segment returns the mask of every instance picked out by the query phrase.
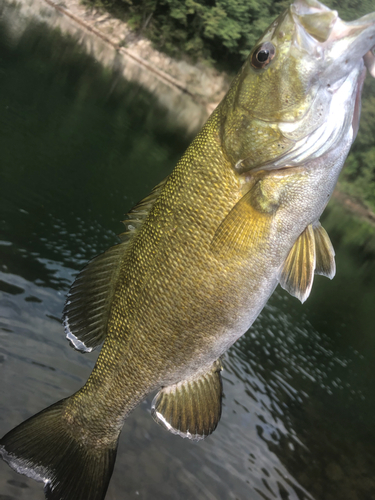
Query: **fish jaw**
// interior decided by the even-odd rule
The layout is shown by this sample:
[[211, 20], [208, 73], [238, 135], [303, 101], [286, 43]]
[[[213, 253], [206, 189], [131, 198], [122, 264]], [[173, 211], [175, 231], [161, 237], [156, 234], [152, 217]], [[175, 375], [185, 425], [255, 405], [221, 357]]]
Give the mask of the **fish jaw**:
[[342, 21], [337, 13], [316, 0], [297, 0], [290, 6], [290, 12], [296, 26], [296, 32], [294, 36], [294, 44], [305, 50], [322, 58], [327, 72], [335, 73], [335, 78], [339, 79], [346, 75], [350, 72], [350, 66], [356, 65], [375, 45], [375, 12], [366, 15], [356, 20], [349, 22]]
[[375, 13], [371, 13], [353, 22], [345, 22], [337, 18], [332, 29], [329, 37], [326, 41], [322, 43], [322, 55], [324, 59], [323, 68], [320, 77], [332, 85], [351, 74], [354, 71], [361, 72], [366, 54], [372, 49], [375, 44]]
[[[371, 50], [375, 40], [375, 13], [369, 14], [357, 20], [348, 23], [341, 20], [335, 11], [331, 11], [321, 3], [314, 0], [299, 0], [290, 8], [296, 24], [294, 43], [301, 51], [309, 49], [318, 62], [316, 66], [318, 79], [320, 87], [317, 93], [322, 106], [329, 106], [330, 111], [321, 125], [296, 143], [292, 150], [279, 161], [276, 161], [272, 168], [279, 168], [290, 165], [299, 164], [309, 159], [323, 155], [329, 150], [334, 148], [349, 132], [354, 140], [358, 132], [361, 107], [361, 95], [363, 84], [366, 74], [365, 64], [370, 72], [375, 72], [375, 58]], [[298, 129], [303, 130], [303, 119], [300, 127], [297, 121], [291, 128], [294, 132]], [[288, 124], [280, 123], [280, 127], [284, 134], [287, 133]], [[316, 38], [315, 47], [311, 38]]]
[[[313, 158], [324, 154], [350, 133], [354, 141], [358, 127], [360, 112], [360, 99], [365, 65], [375, 75], [375, 57], [369, 52], [375, 44], [375, 12], [350, 23], [341, 20], [337, 13], [315, 0], [296, 0], [265, 32], [253, 50], [221, 106], [221, 139], [224, 152], [238, 175], [248, 175], [257, 170], [289, 167], [299, 165], [309, 157]], [[254, 68], [253, 60], [257, 50], [265, 43], [272, 43], [275, 49], [272, 59], [266, 67]], [[337, 107], [342, 108], [338, 120], [336, 114]], [[318, 137], [324, 147], [319, 146]]]
[[331, 93], [336, 92], [348, 78], [353, 80], [352, 86], [357, 90], [356, 94], [360, 93], [364, 79], [363, 70], [365, 65], [372, 76], [375, 76], [375, 57], [372, 50], [375, 46], [375, 12], [368, 14], [357, 20], [350, 22], [342, 21], [336, 11], [331, 11], [317, 0], [298, 0], [291, 6], [291, 11], [296, 24], [296, 31], [294, 43], [301, 50], [310, 50], [320, 62], [317, 66], [317, 75], [320, 82], [326, 85]]
[[374, 50], [375, 52], [375, 46], [369, 51], [368, 51], [364, 57], [364, 59], [365, 65], [371, 76], [375, 78], [375, 55]]

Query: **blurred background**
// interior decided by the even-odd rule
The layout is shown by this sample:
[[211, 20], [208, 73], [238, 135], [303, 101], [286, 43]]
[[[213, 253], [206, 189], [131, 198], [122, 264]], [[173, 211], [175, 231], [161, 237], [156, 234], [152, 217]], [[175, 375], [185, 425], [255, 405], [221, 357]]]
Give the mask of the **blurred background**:
[[[215, 433], [203, 442], [195, 444], [168, 433], [154, 423], [150, 415], [151, 396], [126, 421], [120, 443], [118, 457], [106, 499], [258, 500], [262, 499], [375, 500], [375, 441], [374, 437], [375, 387], [375, 226], [369, 215], [375, 206], [375, 80], [366, 79], [363, 112], [359, 135], [340, 182], [340, 194], [330, 202], [322, 220], [336, 251], [337, 274], [332, 282], [317, 275], [310, 298], [303, 306], [279, 287], [253, 326], [225, 355], [223, 376], [225, 396], [222, 419]], [[36, 412], [77, 390], [87, 380], [98, 354], [81, 354], [71, 349], [65, 339], [61, 319], [65, 298], [73, 279], [88, 260], [117, 242], [124, 214], [170, 172], [193, 136], [174, 120], [157, 97], [135, 83], [126, 81], [115, 67], [105, 67], [78, 44], [75, 39], [32, 18], [17, 30], [18, 5], [2, 2], [0, 12], [0, 436]], [[164, 40], [164, 50], [172, 52], [178, 25], [171, 24], [167, 35], [163, 16], [157, 21], [157, 9], [172, 9], [162, 14], [183, 25], [189, 14], [207, 18], [211, 4], [212, 24], [219, 5], [227, 13], [229, 33], [236, 32], [230, 9], [245, 12], [249, 2], [178, 2], [187, 14], [176, 15], [177, 2], [126, 2], [127, 11], [119, 12], [116, 4], [105, 5], [113, 14], [124, 16], [137, 29]], [[196, 19], [201, 41], [193, 37], [196, 54], [181, 46], [175, 57], [204, 58], [230, 73], [231, 45], [223, 42], [220, 51], [208, 26], [200, 28]], [[43, 486], [15, 473], [0, 461], [0, 500], [43, 500]], [[255, 18], [242, 16], [257, 27], [246, 43], [251, 44], [286, 2], [252, 3], [262, 22], [258, 25]], [[357, 18], [361, 13], [349, 0], [342, 5], [342, 17]], [[251, 49], [238, 36], [237, 69], [245, 52]], [[361, 208], [358, 215], [348, 210], [343, 200]], [[223, 21], [212, 28], [219, 35]], [[137, 19], [138, 6], [144, 12]]]

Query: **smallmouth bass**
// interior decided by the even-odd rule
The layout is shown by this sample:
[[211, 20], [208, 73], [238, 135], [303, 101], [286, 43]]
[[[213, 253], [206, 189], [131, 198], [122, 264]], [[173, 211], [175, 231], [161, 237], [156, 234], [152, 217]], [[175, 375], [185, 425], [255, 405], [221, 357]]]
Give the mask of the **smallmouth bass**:
[[227, 95], [168, 178], [128, 214], [122, 242], [95, 259], [83, 270], [72, 287], [64, 311], [64, 324], [68, 338], [77, 349], [87, 351], [104, 344], [96, 365], [86, 385], [72, 396], [53, 405], [8, 433], [0, 442], [0, 451], [4, 459], [15, 469], [45, 483], [46, 497], [50, 499], [104, 499], [114, 464], [118, 439], [125, 418], [148, 393], [159, 390], [152, 404], [153, 418], [173, 433], [198, 440], [212, 433], [220, 420], [222, 391], [220, 357], [252, 324], [278, 283], [303, 301], [309, 296], [315, 272], [333, 278], [335, 268], [333, 247], [319, 221], [358, 128], [361, 90], [366, 66], [370, 68], [375, 32], [375, 13], [352, 23], [343, 23], [335, 13], [313, 0], [299, 0], [275, 21], [253, 50]]

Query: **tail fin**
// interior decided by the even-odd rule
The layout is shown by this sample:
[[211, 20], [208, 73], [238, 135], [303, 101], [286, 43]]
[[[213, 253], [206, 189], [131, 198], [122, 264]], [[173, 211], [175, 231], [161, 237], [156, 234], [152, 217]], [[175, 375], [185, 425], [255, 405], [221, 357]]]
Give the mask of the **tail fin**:
[[85, 447], [84, 443], [77, 441], [70, 433], [65, 419], [62, 418], [65, 400], [62, 400], [30, 418], [12, 430], [0, 440], [0, 456], [15, 470], [45, 484], [44, 491], [47, 500], [103, 500], [105, 496], [112, 473], [115, 461], [117, 449], [117, 443], [113, 448], [103, 447]]

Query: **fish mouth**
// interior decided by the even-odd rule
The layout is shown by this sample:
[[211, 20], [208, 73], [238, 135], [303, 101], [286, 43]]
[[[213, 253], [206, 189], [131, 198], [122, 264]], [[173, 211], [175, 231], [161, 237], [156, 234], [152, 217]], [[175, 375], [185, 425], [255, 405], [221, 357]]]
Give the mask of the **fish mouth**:
[[[309, 49], [312, 42], [315, 46], [317, 41], [321, 43], [326, 42], [329, 38], [339, 17], [337, 11], [330, 9], [316, 0], [296, 0], [291, 7], [292, 16], [297, 26], [296, 41], [301, 48]], [[308, 37], [313, 37], [313, 41]], [[303, 35], [308, 35], [307, 38]]]
[[291, 7], [291, 13], [296, 25], [296, 30], [294, 42], [300, 49], [314, 55], [321, 60], [322, 74], [339, 79], [346, 75], [363, 60], [371, 75], [375, 77], [375, 56], [372, 50], [375, 46], [375, 12], [366, 15], [356, 20], [349, 22], [342, 21], [336, 11], [330, 9], [316, 0], [296, 0]]
[[358, 79], [357, 84], [355, 95], [355, 102], [352, 121], [353, 135], [353, 142], [356, 137], [358, 132], [360, 119], [361, 109], [361, 98], [362, 90], [366, 75], [366, 69], [364, 68], [361, 75]]
[[364, 57], [364, 61], [365, 65], [371, 76], [375, 78], [375, 45], [373, 48], [366, 53]]
[[[235, 141], [233, 146], [236, 171], [246, 176], [248, 172], [289, 168], [305, 165], [311, 160], [324, 157], [338, 150], [341, 145], [347, 145], [353, 141], [358, 131], [361, 105], [361, 92], [367, 69], [375, 76], [375, 56], [372, 50], [375, 45], [375, 12], [351, 22], [342, 21], [337, 13], [316, 0], [295, 0], [293, 4], [277, 19], [263, 35], [261, 42], [273, 41], [278, 55], [270, 65], [275, 74], [279, 71], [289, 83], [294, 77], [300, 86], [296, 87], [296, 99], [290, 104], [282, 92], [291, 93], [295, 90], [291, 84], [280, 85], [280, 112], [266, 114], [258, 107], [252, 111], [251, 119], [268, 124], [279, 134], [274, 141], [276, 146], [271, 152], [270, 157], [259, 155], [259, 159], [245, 149], [240, 149]], [[244, 98], [242, 105], [245, 110], [247, 102]], [[228, 141], [228, 149], [233, 145]], [[290, 80], [288, 73], [291, 69]]]
[[[345, 22], [340, 19], [337, 12], [331, 10], [316, 0], [296, 0], [289, 10], [295, 22], [294, 45], [297, 50], [307, 53], [314, 61], [315, 71], [311, 85], [317, 89], [315, 98], [309, 110], [300, 120], [293, 122], [279, 122], [279, 128], [283, 136], [293, 140], [299, 130], [301, 134], [290, 149], [268, 164], [264, 165], [259, 169], [291, 168], [303, 164], [306, 160], [323, 156], [338, 145], [342, 141], [350, 136], [353, 142], [358, 130], [361, 106], [361, 94], [367, 68], [374, 77], [375, 71], [375, 56], [372, 50], [375, 44], [375, 12], [351, 22]], [[325, 119], [313, 123], [311, 113], [316, 113], [319, 108], [325, 110]]]

